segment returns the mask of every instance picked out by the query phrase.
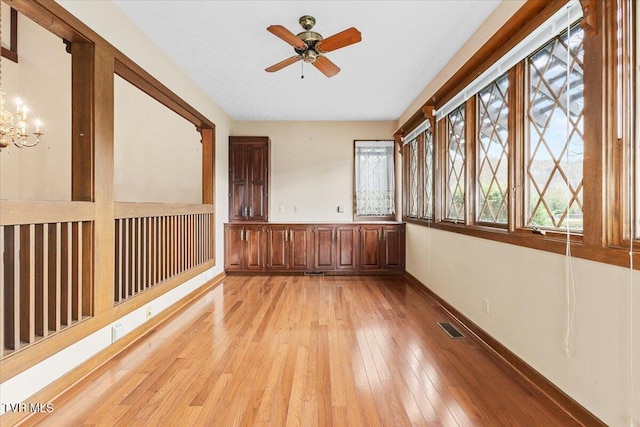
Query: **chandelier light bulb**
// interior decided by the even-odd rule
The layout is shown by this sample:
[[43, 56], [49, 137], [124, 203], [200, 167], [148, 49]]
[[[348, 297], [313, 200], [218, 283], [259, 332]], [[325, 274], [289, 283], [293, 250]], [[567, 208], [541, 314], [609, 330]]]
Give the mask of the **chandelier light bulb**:
[[[42, 123], [39, 119], [32, 123], [27, 120], [29, 110], [19, 97], [15, 99], [16, 107], [15, 115], [4, 109], [5, 100], [4, 93], [0, 92], [0, 150], [7, 147], [12, 143], [20, 148], [29, 147], [33, 147], [39, 143], [42, 135], [41, 128]], [[35, 130], [30, 134], [27, 130], [31, 128]]]

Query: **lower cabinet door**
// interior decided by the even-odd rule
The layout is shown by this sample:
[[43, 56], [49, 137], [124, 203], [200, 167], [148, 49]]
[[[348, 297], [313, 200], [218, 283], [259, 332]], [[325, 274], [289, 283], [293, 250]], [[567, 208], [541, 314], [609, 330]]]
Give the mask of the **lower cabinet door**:
[[288, 245], [287, 238], [288, 228], [285, 226], [269, 226], [266, 233], [266, 242], [267, 246], [266, 251], [267, 258], [266, 267], [267, 271], [286, 271], [288, 267], [287, 263], [288, 259], [287, 254]]
[[288, 262], [288, 269], [294, 271], [306, 271], [310, 269], [310, 244], [311, 240], [309, 227], [304, 226], [302, 227], [290, 227], [288, 233], [288, 247], [289, 251]]
[[243, 261], [244, 255], [243, 226], [227, 226], [225, 229], [224, 240], [225, 238], [225, 270], [230, 271], [242, 271], [244, 267], [244, 263]]
[[383, 229], [383, 244], [384, 258], [383, 269], [392, 270], [404, 270], [405, 248], [404, 231], [402, 227], [396, 226], [385, 226]]
[[378, 226], [362, 226], [360, 236], [361, 240], [360, 245], [360, 268], [363, 270], [378, 270], [382, 268], [382, 252], [381, 248], [382, 232], [382, 227]]
[[345, 271], [357, 270], [358, 268], [358, 227], [356, 226], [338, 226], [336, 229], [336, 238], [335, 242], [336, 250], [336, 270]]
[[246, 262], [245, 269], [251, 271], [262, 271], [264, 265], [263, 242], [263, 231], [261, 226], [254, 227], [246, 226], [245, 229], [245, 260]]
[[314, 261], [313, 266], [315, 271], [331, 271], [335, 269], [335, 245], [333, 244], [335, 229], [333, 226], [317, 226], [314, 230]]

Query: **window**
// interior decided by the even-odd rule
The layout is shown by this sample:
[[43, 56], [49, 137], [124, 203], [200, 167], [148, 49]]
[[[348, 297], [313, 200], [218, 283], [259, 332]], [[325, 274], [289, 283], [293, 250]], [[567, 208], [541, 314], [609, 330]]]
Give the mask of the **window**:
[[423, 219], [433, 219], [433, 197], [434, 179], [433, 166], [434, 162], [433, 137], [430, 121], [426, 121], [426, 130], [422, 133], [423, 151], [423, 162], [422, 167], [424, 179], [423, 180], [423, 195], [422, 195], [424, 206], [422, 216]]
[[407, 188], [407, 202], [405, 208], [406, 209], [405, 216], [411, 218], [417, 218], [418, 214], [418, 178], [419, 174], [418, 149], [418, 137], [411, 139], [405, 147], [408, 174], [406, 182]]
[[[399, 129], [405, 143], [403, 152], [405, 220], [434, 228], [564, 254], [568, 242], [580, 243], [571, 248], [572, 254], [578, 257], [625, 266], [629, 266], [629, 247], [633, 243], [633, 254], [640, 254], [640, 146], [636, 125], [640, 120], [640, 68], [637, 63], [640, 52], [640, 6], [634, 0], [616, 0], [606, 7], [600, 2], [548, 2], [536, 11], [521, 9], [512, 18], [513, 28], [502, 28], [471, 60], [430, 96], [428, 101]], [[424, 123], [415, 125], [419, 116], [431, 119], [432, 112], [435, 118], [428, 130]], [[503, 46], [507, 54], [497, 59], [491, 47]], [[583, 17], [583, 6], [590, 12]]]
[[394, 141], [355, 141], [355, 216], [361, 219], [393, 219], [395, 212], [395, 183], [394, 160]]
[[445, 212], [445, 219], [456, 221], [464, 221], [465, 215], [465, 175], [466, 171], [465, 156], [465, 106], [463, 105], [450, 113], [447, 117], [446, 175]]
[[477, 124], [478, 131], [476, 152], [477, 156], [476, 176], [477, 182], [477, 194], [476, 221], [500, 224], [506, 224], [508, 219], [508, 121], [508, 75], [504, 75], [477, 94], [477, 109], [478, 113]]
[[527, 59], [528, 80], [527, 131], [525, 188], [526, 192], [526, 225], [550, 228], [569, 228], [577, 231], [582, 230], [583, 207], [582, 186], [584, 153], [583, 138], [584, 83], [583, 78], [583, 46], [584, 32], [577, 24], [556, 37]]

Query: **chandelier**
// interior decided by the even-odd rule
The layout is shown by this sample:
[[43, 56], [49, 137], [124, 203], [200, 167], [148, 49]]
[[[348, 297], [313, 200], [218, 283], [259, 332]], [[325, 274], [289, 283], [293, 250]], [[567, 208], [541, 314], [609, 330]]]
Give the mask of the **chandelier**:
[[[0, 92], [0, 150], [7, 147], [12, 143], [20, 148], [33, 147], [39, 143], [43, 134], [40, 129], [41, 124], [40, 120], [36, 120], [32, 126], [27, 120], [29, 109], [20, 99], [16, 99], [16, 108], [15, 115], [5, 109], [5, 97], [4, 93]], [[35, 128], [31, 135], [27, 132], [28, 128]]]

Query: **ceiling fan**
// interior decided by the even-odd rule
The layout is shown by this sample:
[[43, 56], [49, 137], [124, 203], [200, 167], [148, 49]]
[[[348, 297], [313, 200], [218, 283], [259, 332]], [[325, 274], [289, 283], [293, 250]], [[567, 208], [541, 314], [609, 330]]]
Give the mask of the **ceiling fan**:
[[286, 67], [301, 60], [312, 64], [327, 77], [332, 77], [340, 71], [340, 68], [327, 58], [324, 54], [331, 51], [357, 43], [361, 41], [361, 34], [356, 28], [352, 27], [329, 37], [325, 39], [318, 33], [311, 30], [316, 22], [315, 18], [308, 15], [300, 17], [299, 22], [305, 31], [295, 35], [283, 26], [279, 25], [272, 25], [267, 28], [268, 31], [280, 38], [295, 48], [296, 55], [284, 60], [269, 67], [265, 71], [270, 72], [274, 72]]

